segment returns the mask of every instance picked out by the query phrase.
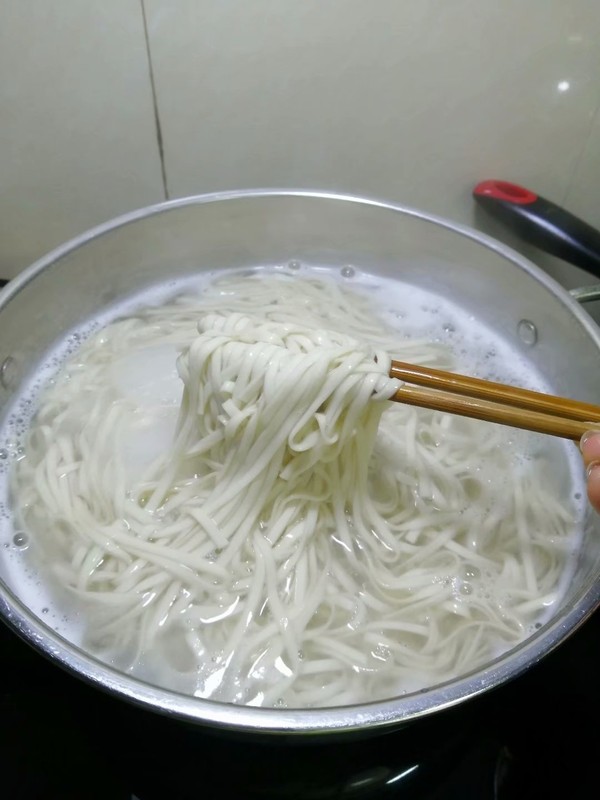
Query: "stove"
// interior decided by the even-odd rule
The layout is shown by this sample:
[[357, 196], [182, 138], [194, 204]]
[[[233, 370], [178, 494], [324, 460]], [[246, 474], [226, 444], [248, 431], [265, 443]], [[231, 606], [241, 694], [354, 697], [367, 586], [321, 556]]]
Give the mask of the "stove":
[[383, 798], [433, 800], [534, 800], [538, 798], [592, 798], [600, 794], [600, 610], [559, 647], [517, 679], [478, 698], [391, 732], [377, 735], [319, 740], [261, 739], [204, 728], [168, 718], [116, 698], [70, 674], [41, 655], [0, 622], [0, 760], [4, 796], [13, 800], [224, 800], [329, 800]]

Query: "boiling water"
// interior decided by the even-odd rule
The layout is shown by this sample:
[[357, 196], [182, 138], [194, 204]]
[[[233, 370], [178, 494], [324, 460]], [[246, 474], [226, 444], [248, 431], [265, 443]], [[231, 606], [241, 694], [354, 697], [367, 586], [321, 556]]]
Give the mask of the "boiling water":
[[[124, 303], [113, 306], [84, 327], [68, 334], [48, 355], [45, 362], [15, 400], [0, 433], [0, 536], [3, 575], [7, 583], [30, 609], [47, 624], [71, 642], [82, 646], [85, 634], [85, 622], [64, 595], [47, 581], [35, 565], [36, 543], [27, 531], [15, 529], [10, 509], [9, 474], [11, 467], [23, 454], [23, 441], [40, 393], [55, 377], [61, 365], [75, 353], [80, 343], [115, 319], [129, 316], [141, 307], [161, 305], [178, 294], [196, 292], [214, 277], [209, 273], [199, 280], [165, 284]], [[372, 295], [386, 321], [398, 330], [398, 340], [422, 337], [448, 346], [454, 354], [458, 371], [543, 391], [552, 391], [524, 354], [516, 354], [514, 348], [461, 308], [441, 297], [416, 287], [362, 273], [348, 266], [340, 274], [324, 268], [309, 270], [319, 276], [342, 281]], [[169, 448], [175, 428], [182, 389], [175, 365], [177, 350], [174, 345], [147, 347], [142, 358], [125, 356], [111, 365], [108, 377], [120, 396], [131, 400], [128, 436], [120, 443], [129, 481], [136, 481], [147, 464]], [[577, 519], [582, 520], [584, 512], [584, 488], [579, 456], [571, 443], [511, 430], [507, 445], [515, 445], [515, 468], [530, 460], [553, 465], [551, 476], [558, 494], [563, 493], [565, 502], [574, 505]], [[466, 595], [489, 596], [490, 588], [485, 575], [471, 574], [467, 580], [457, 579], [456, 603], [468, 602]], [[280, 271], [303, 275], [310, 271], [293, 262]], [[530, 633], [544, 622], [544, 616], [531, 624]], [[572, 558], [565, 570], [563, 582], [567, 581], [572, 567]], [[572, 553], [577, 551], [577, 536], [573, 534]], [[498, 475], [498, 492], [502, 491], [502, 477]], [[553, 606], [549, 604], [546, 616], [551, 615]]]

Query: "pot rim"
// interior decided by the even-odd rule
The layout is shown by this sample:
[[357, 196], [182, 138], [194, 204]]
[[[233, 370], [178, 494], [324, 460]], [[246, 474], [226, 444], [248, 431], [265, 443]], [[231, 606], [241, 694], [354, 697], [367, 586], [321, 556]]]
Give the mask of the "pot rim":
[[[590, 582], [586, 590], [557, 617], [523, 642], [482, 667], [458, 678], [426, 689], [386, 700], [356, 705], [313, 709], [255, 708], [212, 701], [164, 689], [123, 673], [73, 645], [40, 620], [0, 581], [0, 613], [17, 634], [63, 668], [97, 687], [131, 702], [171, 717], [219, 728], [245, 732], [273, 734], [297, 734], [344, 733], [366, 728], [382, 730], [422, 718], [459, 704], [515, 678], [550, 652], [575, 631], [600, 605], [600, 581]], [[128, 212], [89, 229], [47, 253], [9, 282], [0, 292], [0, 309], [41, 272], [58, 260], [95, 239], [137, 221], [187, 206], [234, 200], [270, 197], [298, 197], [356, 203], [394, 212], [442, 227], [497, 253], [523, 269], [568, 307], [600, 349], [600, 329], [563, 287], [535, 264], [510, 247], [473, 228], [421, 210], [380, 200], [335, 192], [292, 189], [267, 188], [225, 191], [188, 196], [158, 203]]]

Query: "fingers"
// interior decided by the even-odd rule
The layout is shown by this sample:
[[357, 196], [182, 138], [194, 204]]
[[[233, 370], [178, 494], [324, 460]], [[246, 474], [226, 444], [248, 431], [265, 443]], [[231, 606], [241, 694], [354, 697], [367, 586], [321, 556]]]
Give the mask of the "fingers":
[[588, 474], [587, 492], [590, 503], [596, 510], [600, 512], [600, 464], [595, 464], [590, 470]]
[[591, 504], [596, 510], [600, 512], [600, 431], [585, 433], [580, 442], [580, 447], [584, 462], [588, 471], [587, 490], [589, 500]]
[[580, 447], [586, 467], [595, 461], [600, 461], [600, 431], [591, 431], [584, 434], [580, 443]]

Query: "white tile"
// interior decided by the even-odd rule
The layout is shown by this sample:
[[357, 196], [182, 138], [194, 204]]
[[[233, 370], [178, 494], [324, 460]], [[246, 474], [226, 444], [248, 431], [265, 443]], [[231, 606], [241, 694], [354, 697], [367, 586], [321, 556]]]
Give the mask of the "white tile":
[[0, 277], [11, 277], [42, 254], [88, 228], [121, 213], [163, 199], [163, 193], [142, 14], [139, 0], [104, 0], [100, 3], [84, 3], [73, 0], [49, 3], [36, 0], [0, 4]]
[[173, 196], [237, 187], [290, 186], [336, 189], [391, 199], [470, 223], [474, 222], [471, 189], [479, 180], [492, 177], [515, 181], [562, 199], [583, 147], [597, 100], [597, 79], [600, 48], [600, 17], [597, 0], [502, 0], [370, 0], [309, 0], [293, 3], [276, 0], [230, 0], [225, 4], [204, 0], [145, 0], [164, 142], [168, 185]]
[[[591, 225], [600, 229], [600, 108], [599, 108], [592, 123], [587, 141], [579, 160], [564, 201], [566, 207]], [[597, 74], [600, 90], [600, 63]]]

